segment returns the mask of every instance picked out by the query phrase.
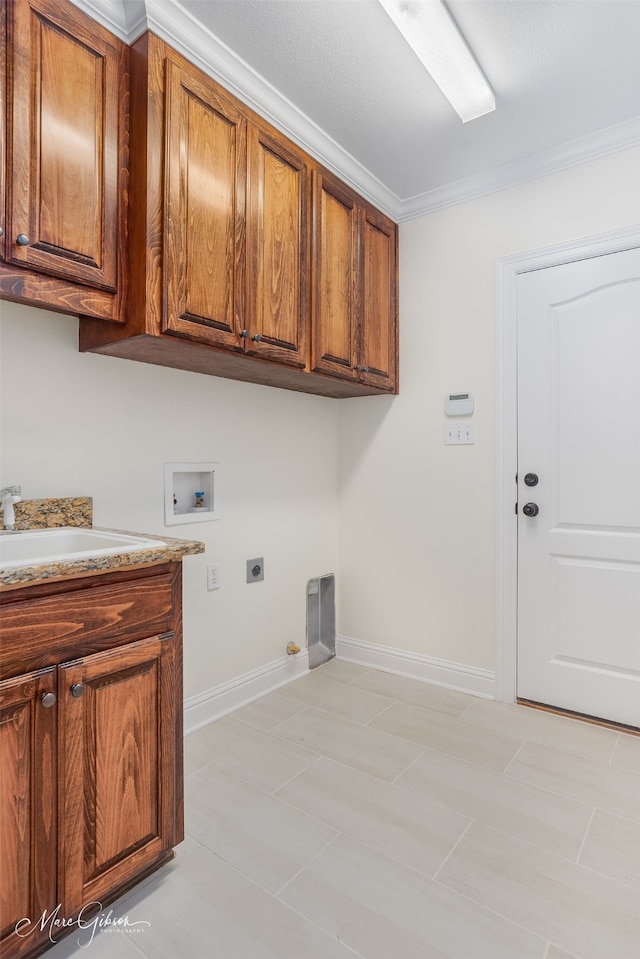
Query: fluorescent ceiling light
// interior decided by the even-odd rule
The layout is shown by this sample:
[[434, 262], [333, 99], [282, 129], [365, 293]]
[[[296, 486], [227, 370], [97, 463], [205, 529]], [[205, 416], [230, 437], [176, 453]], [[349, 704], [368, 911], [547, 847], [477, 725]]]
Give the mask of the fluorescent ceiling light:
[[379, 0], [385, 10], [461, 118], [465, 122], [495, 110], [495, 97], [473, 56], [441, 0]]

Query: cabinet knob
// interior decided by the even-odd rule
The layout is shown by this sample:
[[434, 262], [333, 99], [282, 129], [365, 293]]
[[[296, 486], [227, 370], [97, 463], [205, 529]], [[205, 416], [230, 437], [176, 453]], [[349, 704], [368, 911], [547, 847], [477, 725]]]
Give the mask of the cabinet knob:
[[3, 235], [3, 229], [4, 228], [0, 227], [0, 237], [4, 236]]
[[259, 334], [255, 334], [251, 337], [253, 341], [258, 343], [262, 340], [262, 336]]
[[71, 695], [75, 698], [79, 698], [83, 696], [85, 689], [84, 685], [80, 683], [72, 684], [70, 688]]
[[240, 337], [244, 339], [248, 338], [249, 334], [248, 330], [247, 329], [243, 329], [240, 333]]
[[41, 694], [41, 703], [44, 708], [51, 708], [56, 702], [56, 697], [55, 693], [51, 692]]
[[16, 239], [16, 243], [21, 246], [25, 246], [29, 244], [30, 241], [28, 236], [23, 233], [19, 233]]

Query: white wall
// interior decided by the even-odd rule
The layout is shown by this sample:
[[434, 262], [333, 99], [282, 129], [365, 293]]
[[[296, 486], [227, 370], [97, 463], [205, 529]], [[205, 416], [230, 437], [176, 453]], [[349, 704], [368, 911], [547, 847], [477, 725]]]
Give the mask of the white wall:
[[[77, 320], [23, 306], [0, 302], [2, 434], [0, 484], [21, 483], [25, 497], [93, 495], [95, 525], [203, 539], [208, 552], [185, 560], [185, 695], [194, 696], [280, 658], [288, 641], [305, 642], [305, 585], [310, 576], [338, 572], [339, 633], [375, 644], [491, 670], [495, 647], [496, 357], [495, 263], [499, 257], [640, 222], [639, 151], [630, 151], [403, 224], [400, 233], [401, 396], [336, 401], [77, 352]], [[219, 522], [165, 528], [163, 514], [163, 462], [221, 461], [223, 512]], [[443, 397], [448, 390], [475, 392], [477, 445], [470, 447], [443, 447]], [[245, 586], [245, 559], [265, 556], [266, 582]], [[208, 560], [222, 563], [223, 589], [207, 593], [204, 571]]]
[[[396, 398], [348, 400], [339, 407], [339, 421], [340, 633], [361, 641], [490, 670], [494, 669], [496, 613], [496, 259], [517, 253], [640, 223], [640, 151], [632, 150], [402, 224], [400, 231], [400, 395]], [[444, 393], [471, 390], [476, 397], [476, 446], [444, 447]]]
[[[204, 540], [207, 554], [184, 559], [185, 657], [185, 696], [193, 696], [284, 656], [289, 640], [305, 645], [306, 580], [337, 569], [337, 401], [245, 384], [103, 356], [77, 353], [77, 319], [2, 301], [0, 308], [2, 434], [0, 484], [21, 484], [24, 498], [82, 495], [94, 497], [94, 525]], [[163, 463], [213, 460], [222, 463], [222, 515], [220, 521], [164, 527]], [[246, 558], [265, 557], [265, 582], [245, 584]], [[221, 562], [223, 586], [218, 592], [206, 592], [206, 562]]]

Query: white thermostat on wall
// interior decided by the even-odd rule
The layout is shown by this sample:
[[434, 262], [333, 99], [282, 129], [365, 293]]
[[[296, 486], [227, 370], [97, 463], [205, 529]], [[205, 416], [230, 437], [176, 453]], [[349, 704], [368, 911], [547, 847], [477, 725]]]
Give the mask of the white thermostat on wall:
[[459, 392], [457, 393], [450, 393], [446, 395], [444, 408], [446, 416], [467, 416], [472, 414], [474, 410], [474, 398], [472, 393], [468, 392]]

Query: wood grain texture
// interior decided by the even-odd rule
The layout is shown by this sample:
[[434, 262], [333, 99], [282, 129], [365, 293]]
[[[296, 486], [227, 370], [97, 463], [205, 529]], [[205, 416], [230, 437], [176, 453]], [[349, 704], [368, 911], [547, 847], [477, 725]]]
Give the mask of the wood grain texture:
[[312, 342], [312, 369], [349, 379], [357, 378], [358, 283], [358, 210], [354, 195], [343, 187], [337, 179], [316, 172], [314, 176], [314, 242], [312, 266], [312, 291], [313, 313]]
[[[1, 594], [4, 656], [6, 623], [16, 656], [39, 661], [53, 656], [57, 665], [0, 682], [0, 892], [5, 939], [1, 942], [3, 959], [29, 959], [48, 945], [47, 931], [21, 939], [12, 930], [17, 918], [49, 916], [60, 902], [60, 916], [73, 917], [84, 904], [98, 900], [104, 905], [172, 857], [171, 848], [184, 837], [182, 748], [182, 566], [178, 560], [151, 568], [96, 574], [87, 579], [43, 583]], [[57, 692], [57, 704], [46, 709], [39, 700], [43, 692]], [[83, 695], [76, 697], [70, 691], [75, 682], [83, 684]], [[160, 622], [166, 627], [159, 636], [151, 634]], [[48, 628], [42, 628], [41, 614], [48, 616]], [[7, 671], [16, 670], [15, 662], [8, 658]], [[130, 641], [141, 631], [146, 638]], [[28, 652], [20, 654], [19, 640]]]
[[20, 601], [8, 593], [0, 594], [2, 633], [0, 649], [0, 677], [5, 677], [132, 641], [156, 632], [161, 633], [171, 629], [173, 622], [171, 583], [170, 574], [150, 576], [127, 582], [88, 586], [83, 589], [34, 598], [29, 588], [20, 591]]
[[362, 309], [360, 351], [361, 363], [365, 370], [362, 375], [363, 382], [375, 384], [385, 391], [397, 392], [397, 228], [391, 220], [376, 211], [365, 208], [361, 215]]
[[188, 71], [166, 58], [166, 128], [167, 132], [165, 246], [165, 307], [163, 328], [213, 345], [242, 350], [242, 341], [238, 334], [244, 325], [244, 206], [246, 167], [246, 120], [233, 105], [219, 94], [215, 85], [193, 68]]
[[[172, 826], [175, 795], [173, 722], [175, 699], [168, 698], [166, 689], [174, 684], [172, 638], [162, 639], [154, 637], [88, 657], [79, 663], [59, 666], [59, 730], [63, 775], [59, 796], [63, 854], [60, 862], [59, 889], [69, 915], [84, 903], [100, 898], [133, 873], [148, 866], [175, 843]], [[75, 698], [70, 690], [79, 683], [84, 687], [83, 695]]]
[[[397, 227], [368, 204], [256, 114], [153, 35], [145, 34], [131, 49], [131, 125], [130, 292], [127, 325], [121, 326], [80, 318], [80, 349], [171, 367], [337, 398], [397, 391], [397, 355], [385, 357], [384, 343], [397, 352]], [[387, 235], [387, 260], [381, 245], [362, 236], [369, 222]], [[365, 261], [374, 285], [365, 293]], [[370, 351], [366, 349], [364, 327], [374, 335]], [[372, 363], [368, 374], [356, 368], [367, 364], [367, 355]], [[324, 185], [313, 191], [312, 178]], [[380, 266], [388, 280], [375, 273]]]
[[252, 122], [249, 126], [249, 191], [247, 229], [247, 306], [248, 324], [247, 353], [303, 368], [307, 365], [307, 333], [309, 326], [308, 274], [309, 228], [309, 177], [305, 156], [284, 139]]
[[[119, 318], [125, 280], [120, 250], [124, 247], [126, 228], [127, 142], [127, 56], [125, 45], [68, 3], [51, 4], [44, 0], [17, 0], [10, 4], [8, 94], [11, 99], [7, 165], [9, 171], [5, 259], [36, 274], [58, 279], [57, 283], [20, 282], [18, 272], [3, 270], [0, 274], [0, 295], [70, 312], [84, 312], [111, 319]], [[20, 247], [14, 240], [20, 232], [29, 236], [29, 244]], [[83, 286], [103, 293], [95, 298]]]
[[21, 937], [15, 933], [16, 924], [26, 917], [36, 922], [44, 910], [55, 904], [56, 810], [55, 776], [56, 772], [56, 709], [43, 707], [40, 697], [55, 690], [55, 670], [51, 668], [0, 683], [0, 850], [0, 952], [3, 957], [25, 956], [46, 939], [46, 933], [37, 932]]

